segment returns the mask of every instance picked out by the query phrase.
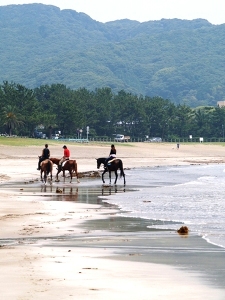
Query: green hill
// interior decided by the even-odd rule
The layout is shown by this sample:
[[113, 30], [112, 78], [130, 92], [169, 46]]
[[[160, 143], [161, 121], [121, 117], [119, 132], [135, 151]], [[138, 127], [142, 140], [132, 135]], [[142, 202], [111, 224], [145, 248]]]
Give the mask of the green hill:
[[92, 90], [103, 87], [109, 87], [115, 92], [122, 90], [136, 94], [151, 96], [160, 96], [175, 103], [185, 103], [193, 107], [203, 105], [216, 105], [217, 101], [225, 99], [225, 74], [224, 70], [225, 62], [224, 54], [225, 44], [225, 25], [213, 25], [202, 19], [198, 19], [191, 21], [175, 19], [170, 20], [152, 21], [141, 23], [136, 21], [124, 20], [105, 23], [101, 23], [91, 19], [88, 15], [71, 10], [62, 10], [53, 6], [38, 4], [29, 4], [25, 5], [18, 5], [0, 6], [0, 51], [1, 55], [0, 66], [0, 82], [6, 81], [20, 83], [29, 88], [34, 88], [46, 84], [59, 83], [64, 84], [72, 89], [83, 87]]

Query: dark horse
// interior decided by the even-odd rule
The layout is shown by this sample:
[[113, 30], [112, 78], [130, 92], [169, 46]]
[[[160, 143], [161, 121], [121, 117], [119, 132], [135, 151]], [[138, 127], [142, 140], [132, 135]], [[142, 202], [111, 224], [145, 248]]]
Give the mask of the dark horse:
[[[45, 185], [47, 181], [47, 177], [50, 173], [50, 178], [52, 183], [52, 178], [53, 162], [51, 160], [47, 159], [43, 161], [42, 161], [40, 165], [40, 171], [41, 181], [45, 183]], [[43, 172], [44, 174], [44, 179], [43, 176]]]
[[[119, 168], [120, 170], [120, 177], [122, 177], [123, 175], [124, 181], [124, 185], [126, 184], [124, 171], [123, 168], [123, 164], [122, 160], [118, 159], [116, 159], [112, 161], [110, 165], [107, 165], [107, 168], [103, 171], [102, 175], [102, 179], [103, 183], [105, 183], [104, 178], [104, 174], [107, 172], [109, 172], [110, 185], [111, 183], [111, 171], [114, 171], [115, 173], [115, 180], [114, 184], [116, 184], [118, 176], [117, 171]], [[97, 161], [97, 168], [99, 169], [102, 163], [104, 165], [106, 158], [98, 158]]]
[[[64, 183], [65, 181], [65, 171], [69, 171], [71, 180], [70, 183], [72, 182], [73, 174], [73, 172], [75, 172], [77, 179], [78, 184], [79, 182], [77, 168], [77, 164], [76, 160], [68, 160], [64, 163], [63, 168], [58, 168], [58, 170], [56, 176], [56, 181], [60, 181], [58, 179], [58, 174], [62, 171], [63, 171]], [[60, 159], [56, 158], [50, 158], [50, 159], [54, 164], [59, 165]]]

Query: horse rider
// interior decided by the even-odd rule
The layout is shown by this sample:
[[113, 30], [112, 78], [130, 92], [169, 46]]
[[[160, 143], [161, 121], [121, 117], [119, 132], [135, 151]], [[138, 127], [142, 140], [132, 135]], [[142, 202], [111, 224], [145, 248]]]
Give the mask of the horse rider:
[[105, 170], [107, 167], [108, 161], [114, 159], [112, 158], [116, 158], [116, 149], [113, 143], [111, 146], [111, 148], [110, 153], [108, 158], [106, 158], [104, 165]]
[[61, 171], [62, 169], [62, 163], [65, 161], [70, 159], [70, 151], [65, 144], [63, 147], [64, 151], [64, 155], [63, 156], [60, 160], [59, 162], [59, 166], [58, 170]]
[[38, 166], [37, 170], [40, 170], [40, 166], [41, 162], [47, 159], [49, 159], [50, 155], [50, 150], [48, 148], [48, 144], [45, 144], [45, 147], [42, 151], [41, 157], [40, 155], [39, 158]]

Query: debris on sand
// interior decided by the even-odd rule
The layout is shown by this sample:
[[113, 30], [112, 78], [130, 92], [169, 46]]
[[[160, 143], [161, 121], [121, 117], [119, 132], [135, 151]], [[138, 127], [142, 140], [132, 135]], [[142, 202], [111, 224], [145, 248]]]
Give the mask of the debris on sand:
[[[91, 177], [92, 178], [96, 178], [101, 177], [100, 172], [98, 171], [90, 171], [88, 172], [79, 172], [78, 174], [78, 178], [80, 178], [87, 177], [87, 178]], [[75, 173], [73, 173], [73, 178], [75, 175]]]
[[181, 235], [188, 235], [189, 230], [187, 226], [182, 226], [181, 228], [176, 231]]
[[62, 193], [63, 191], [61, 189], [57, 188], [56, 191], [56, 193]]

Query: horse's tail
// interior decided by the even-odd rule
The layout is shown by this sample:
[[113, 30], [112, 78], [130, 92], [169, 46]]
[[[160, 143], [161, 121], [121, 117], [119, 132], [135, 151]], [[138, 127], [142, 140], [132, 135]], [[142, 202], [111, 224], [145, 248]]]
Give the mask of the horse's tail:
[[47, 166], [47, 175], [50, 173], [52, 173], [52, 167], [53, 163], [49, 158]]
[[124, 176], [123, 177], [125, 176], [123, 168], [123, 163], [120, 159], [120, 177]]
[[47, 176], [52, 170], [52, 163], [49, 159], [48, 161], [47, 166]]
[[77, 164], [76, 160], [73, 160], [73, 172], [75, 172], [77, 179], [78, 177]]
[[126, 183], [125, 175], [123, 167], [123, 163], [121, 159], [120, 168], [120, 177], [122, 177], [123, 175], [124, 181], [124, 187]]

